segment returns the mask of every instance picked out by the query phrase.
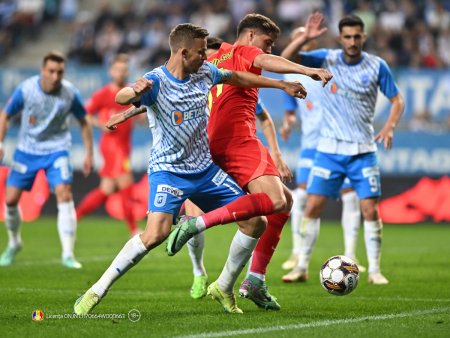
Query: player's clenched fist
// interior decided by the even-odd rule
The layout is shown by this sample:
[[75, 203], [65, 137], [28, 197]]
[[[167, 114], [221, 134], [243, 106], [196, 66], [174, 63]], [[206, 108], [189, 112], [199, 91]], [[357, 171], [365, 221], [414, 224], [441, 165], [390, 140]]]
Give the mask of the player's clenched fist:
[[147, 79], [143, 77], [140, 77], [133, 86], [133, 88], [134, 92], [138, 95], [140, 95], [148, 91], [152, 88], [153, 82], [152, 80]]
[[294, 97], [297, 97], [303, 99], [306, 97], [307, 93], [306, 89], [304, 87], [300, 82], [296, 81], [281, 81], [284, 83], [283, 90], [290, 95]]

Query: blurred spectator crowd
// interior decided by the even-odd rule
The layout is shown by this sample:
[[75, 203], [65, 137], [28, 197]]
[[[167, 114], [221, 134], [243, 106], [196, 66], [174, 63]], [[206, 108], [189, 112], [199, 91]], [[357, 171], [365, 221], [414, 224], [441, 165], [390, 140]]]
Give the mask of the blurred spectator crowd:
[[75, 20], [78, 10], [78, 0], [0, 0], [0, 62], [7, 55], [17, 47], [29, 40], [38, 38], [43, 25], [51, 22], [59, 18], [60, 20], [69, 22]]
[[385, 58], [392, 67], [433, 68], [441, 68], [450, 66], [450, 0], [371, 0], [218, 0], [209, 2], [202, 0], [168, 0], [112, 1], [116, 4], [122, 4], [118, 8], [110, 5], [111, 1], [92, 1], [92, 6], [97, 6], [95, 11], [79, 11], [79, 2], [88, 0], [0, 0], [0, 55], [6, 55], [13, 49], [28, 38], [36, 38], [43, 24], [59, 19], [70, 24], [70, 48], [68, 52], [71, 59], [80, 64], [106, 64], [117, 52], [126, 52], [130, 54], [135, 67], [147, 67], [161, 64], [168, 56], [168, 35], [172, 27], [179, 23], [190, 22], [206, 27], [212, 36], [220, 37], [229, 42], [234, 42], [237, 24], [246, 13], [256, 12], [266, 15], [274, 20], [282, 30], [282, 35], [276, 45], [274, 53], [278, 54], [289, 41], [289, 36], [292, 29], [303, 24], [309, 14], [315, 11], [322, 11], [327, 18], [328, 34], [321, 39], [322, 47], [337, 48], [336, 37], [338, 33], [337, 24], [340, 18], [347, 13], [357, 14], [364, 20], [368, 37], [366, 49]]
[[124, 2], [119, 10], [112, 9], [106, 0], [101, 3], [96, 13], [78, 12], [71, 41], [70, 57], [82, 64], [93, 64], [107, 62], [116, 52], [126, 52], [131, 54], [136, 66], [143, 67], [161, 64], [168, 56], [168, 35], [172, 27], [181, 22], [191, 22], [206, 27], [212, 36], [218, 36], [229, 42], [234, 42], [237, 24], [246, 13], [256, 12], [266, 15], [274, 20], [282, 30], [282, 35], [278, 41], [274, 52], [278, 54], [289, 41], [289, 36], [292, 29], [303, 24], [309, 14], [317, 10], [323, 12], [327, 17], [328, 34], [320, 41], [323, 47], [336, 47], [337, 25], [340, 18], [347, 13], [355, 13], [364, 20], [368, 37], [366, 49], [385, 58], [392, 67], [411, 67], [440, 68], [450, 66], [450, 0], [402, 0], [398, 1], [386, 0], [254, 0], [220, 0], [208, 2], [201, 0], [143, 0]]

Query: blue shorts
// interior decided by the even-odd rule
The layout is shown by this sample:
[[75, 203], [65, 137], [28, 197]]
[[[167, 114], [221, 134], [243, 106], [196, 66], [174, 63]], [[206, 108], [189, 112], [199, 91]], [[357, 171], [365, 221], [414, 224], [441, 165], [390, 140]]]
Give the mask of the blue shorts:
[[68, 184], [72, 183], [73, 177], [73, 170], [69, 159], [69, 155], [68, 151], [60, 151], [45, 155], [35, 155], [16, 150], [13, 157], [13, 160], [6, 184], [8, 186], [13, 186], [20, 189], [28, 191], [31, 189], [38, 171], [42, 169], [44, 170], [48, 181], [53, 190], [56, 185], [68, 183]]
[[[312, 168], [314, 164], [315, 157], [317, 152], [315, 148], [309, 148], [305, 149], [302, 149], [299, 156], [296, 173], [296, 181], [297, 185], [303, 184], [307, 184], [310, 173]], [[350, 188], [352, 188], [351, 181], [346, 177], [340, 189], [340, 190]]]
[[312, 148], [308, 148], [310, 149], [302, 149], [299, 155], [296, 172], [296, 181], [297, 185], [302, 184], [306, 184], [308, 180], [309, 174], [313, 166], [315, 154], [316, 154], [316, 149]]
[[213, 163], [211, 166], [201, 173], [189, 174], [183, 174], [164, 171], [153, 172], [149, 176], [150, 191], [149, 194], [148, 207], [151, 212], [162, 212], [174, 215], [174, 220], [178, 216], [180, 208], [186, 199], [190, 199], [195, 204], [205, 213], [223, 206], [237, 199], [245, 194], [236, 182], [226, 173]]
[[352, 186], [360, 199], [379, 197], [381, 195], [380, 172], [376, 154], [375, 152], [360, 154], [351, 156], [345, 155], [331, 154], [317, 151], [313, 167], [308, 180], [307, 193], [326, 196], [336, 198], [339, 196], [339, 192], [343, 187], [344, 177], [348, 177]]

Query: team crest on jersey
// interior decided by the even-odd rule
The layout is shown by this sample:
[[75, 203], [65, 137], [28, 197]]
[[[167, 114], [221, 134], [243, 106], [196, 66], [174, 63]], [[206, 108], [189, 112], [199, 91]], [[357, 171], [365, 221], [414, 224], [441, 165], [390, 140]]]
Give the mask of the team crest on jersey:
[[369, 76], [367, 74], [363, 74], [361, 77], [361, 83], [364, 85], [368, 85], [370, 81]]
[[167, 194], [162, 193], [158, 193], [155, 195], [154, 204], [157, 207], [161, 207], [165, 205], [166, 203], [167, 198]]
[[205, 81], [201, 81], [199, 84], [200, 89], [203, 93], [207, 94], [205, 93], [208, 93], [209, 90], [207, 85]]
[[190, 120], [196, 119], [202, 117], [204, 114], [205, 107], [202, 107], [197, 109], [183, 112], [179, 111], [173, 111], [171, 114], [172, 119], [172, 123], [175, 125], [180, 125], [184, 122]]
[[164, 193], [169, 194], [175, 197], [180, 198], [182, 197], [184, 193], [183, 191], [179, 189], [166, 184], [161, 184], [157, 186], [157, 193]]

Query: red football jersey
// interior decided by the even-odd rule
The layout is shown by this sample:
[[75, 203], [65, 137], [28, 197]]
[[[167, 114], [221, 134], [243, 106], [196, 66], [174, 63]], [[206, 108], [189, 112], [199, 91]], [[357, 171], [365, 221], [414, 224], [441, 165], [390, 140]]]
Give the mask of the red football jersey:
[[[219, 84], [211, 89], [209, 98], [210, 118], [208, 124], [208, 134], [210, 140], [242, 136], [256, 136], [256, 131], [255, 110], [258, 99], [258, 88], [245, 88], [233, 86], [225, 84]], [[209, 57], [208, 61], [216, 65], [219, 69], [223, 68], [229, 70], [250, 72], [259, 75], [261, 74], [261, 69], [253, 67], [254, 58], [258, 55], [264, 53], [261, 49], [251, 46], [231, 45], [227, 43], [222, 43], [220, 49], [214, 54]]]
[[[118, 104], [115, 101], [115, 96], [120, 89], [114, 89], [111, 85], [107, 85], [94, 93], [91, 99], [87, 103], [85, 108], [89, 114], [93, 115], [97, 114], [100, 122], [104, 125], [109, 120], [110, 116], [123, 111], [128, 108]], [[131, 149], [131, 145], [132, 119], [130, 119], [119, 125], [115, 131], [103, 133], [100, 142], [102, 147], [105, 146], [112, 149], [122, 149], [128, 154]]]

